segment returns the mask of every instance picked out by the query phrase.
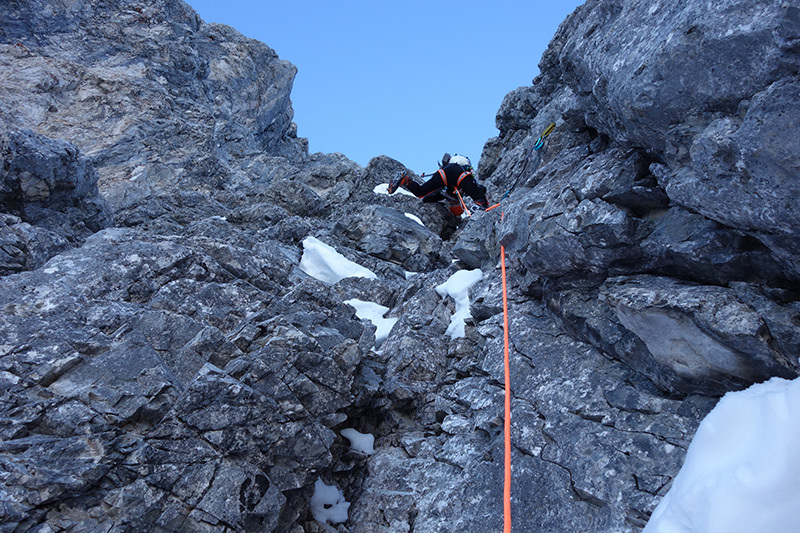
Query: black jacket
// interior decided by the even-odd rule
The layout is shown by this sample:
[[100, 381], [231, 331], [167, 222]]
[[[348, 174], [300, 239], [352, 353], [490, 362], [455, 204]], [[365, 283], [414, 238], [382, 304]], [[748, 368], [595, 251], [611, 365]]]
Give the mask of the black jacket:
[[434, 202], [443, 199], [442, 190], [446, 189], [448, 193], [453, 194], [456, 188], [471, 198], [479, 205], [488, 206], [485, 187], [479, 185], [473, 174], [457, 164], [448, 164], [430, 177], [424, 184], [420, 185], [412, 181], [407, 185], [407, 189], [425, 202]]

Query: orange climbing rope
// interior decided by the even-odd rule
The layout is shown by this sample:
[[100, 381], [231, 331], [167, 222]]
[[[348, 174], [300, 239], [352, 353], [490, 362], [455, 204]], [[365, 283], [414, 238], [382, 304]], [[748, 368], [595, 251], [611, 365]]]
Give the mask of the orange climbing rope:
[[467, 207], [465, 201], [464, 201], [462, 196], [460, 193], [458, 188], [454, 189], [457, 195], [460, 202], [462, 208], [469, 218], [470, 216], [471, 218], [471, 213], [469, 209]]
[[[511, 503], [510, 499], [511, 489], [511, 468], [510, 411], [510, 398], [511, 394], [510, 383], [510, 367], [508, 313], [505, 254], [504, 247], [501, 243], [501, 262], [502, 282], [504, 325], [504, 358], [505, 380], [505, 415], [504, 419], [505, 463], [504, 490], [504, 533], [511, 533]], [[501, 220], [503, 220], [504, 213], [501, 212]]]
[[[511, 407], [510, 366], [509, 334], [508, 315], [507, 290], [505, 256], [505, 247], [501, 244], [502, 293], [504, 321], [504, 369], [505, 379], [504, 454], [504, 533], [511, 533], [511, 448], [510, 429]], [[462, 207], [470, 218], [471, 214], [467, 208], [462, 196], [457, 189], [455, 189]], [[488, 211], [497, 207], [501, 204], [498, 203], [486, 209]], [[504, 220], [504, 212], [501, 211], [501, 221]]]
[[[502, 295], [504, 320], [504, 370], [505, 378], [504, 455], [504, 533], [511, 533], [511, 447], [510, 430], [511, 408], [510, 367], [509, 333], [505, 252], [505, 247], [501, 244]], [[462, 209], [471, 217], [470, 211], [468, 210], [461, 194], [456, 190]], [[501, 205], [498, 203], [486, 209], [488, 211]], [[501, 221], [504, 221], [504, 212], [501, 211]]]

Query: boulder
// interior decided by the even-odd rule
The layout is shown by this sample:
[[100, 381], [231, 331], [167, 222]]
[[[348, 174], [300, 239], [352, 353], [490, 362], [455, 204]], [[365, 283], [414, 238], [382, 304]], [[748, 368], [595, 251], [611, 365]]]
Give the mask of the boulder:
[[33, 270], [43, 265], [52, 257], [64, 251], [71, 246], [69, 241], [57, 233], [41, 227], [33, 226], [12, 215], [0, 214], [0, 276], [27, 270]]
[[781, 350], [786, 340], [775, 342], [764, 320], [758, 312], [737, 298], [733, 291], [723, 288], [682, 283], [668, 278], [635, 277], [609, 280], [601, 291], [600, 298], [612, 308], [620, 322], [645, 343], [651, 356], [680, 376], [701, 383], [706, 382], [716, 384], [718, 393], [747, 386], [776, 376], [792, 378], [800, 376], [797, 354]]
[[358, 213], [345, 217], [338, 222], [337, 228], [345, 236], [352, 241], [355, 248], [380, 259], [398, 264], [408, 271], [417, 272], [426, 271], [447, 264], [446, 257], [443, 253], [443, 243], [440, 237], [427, 228], [418, 217], [403, 212], [394, 208], [382, 208], [378, 206], [369, 206]]

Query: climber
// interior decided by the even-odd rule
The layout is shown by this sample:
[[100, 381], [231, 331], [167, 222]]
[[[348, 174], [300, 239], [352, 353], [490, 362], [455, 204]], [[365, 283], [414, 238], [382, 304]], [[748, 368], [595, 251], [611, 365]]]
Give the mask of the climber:
[[465, 207], [461, 191], [475, 202], [474, 210], [485, 210], [489, 205], [486, 195], [486, 188], [479, 184], [473, 175], [471, 163], [468, 157], [457, 155], [451, 156], [445, 153], [439, 170], [432, 174], [428, 180], [421, 185], [412, 180], [405, 172], [399, 172], [393, 177], [388, 186], [388, 191], [391, 195], [400, 187], [405, 188], [424, 202], [436, 202], [447, 199], [451, 213], [459, 217], [464, 211]]

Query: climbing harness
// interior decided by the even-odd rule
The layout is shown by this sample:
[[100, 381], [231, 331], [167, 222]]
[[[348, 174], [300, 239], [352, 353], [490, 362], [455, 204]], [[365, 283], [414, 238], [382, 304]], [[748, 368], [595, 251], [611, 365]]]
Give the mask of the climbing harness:
[[469, 209], [468, 209], [458, 188], [454, 189], [458, 197], [461, 207], [468, 217], [471, 217], [471, 213]]
[[[456, 184], [452, 187], [448, 184], [447, 177], [443, 168], [440, 169], [430, 174], [423, 173], [420, 177], [423, 178], [430, 177], [439, 174], [441, 179], [445, 186], [443, 189], [439, 189], [439, 191], [445, 190], [448, 191], [444, 196], [448, 197], [450, 188], [456, 193], [460, 206], [460, 211], [457, 210], [459, 206], [451, 205], [450, 209], [453, 214], [458, 216], [462, 213], [466, 213], [468, 217], [471, 217], [472, 213], [466, 204], [460, 192], [459, 188], [463, 180], [469, 176], [474, 176], [472, 170], [466, 170], [460, 174], [456, 181]], [[460, 158], [467, 161], [465, 164], [469, 164], [468, 158], [456, 155], [451, 158], [450, 161]], [[437, 191], [433, 191], [428, 194], [432, 194]]]
[[469, 176], [473, 175], [471, 171], [465, 171], [457, 178], [456, 188], [460, 186], [461, 182], [468, 176]]

